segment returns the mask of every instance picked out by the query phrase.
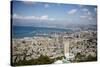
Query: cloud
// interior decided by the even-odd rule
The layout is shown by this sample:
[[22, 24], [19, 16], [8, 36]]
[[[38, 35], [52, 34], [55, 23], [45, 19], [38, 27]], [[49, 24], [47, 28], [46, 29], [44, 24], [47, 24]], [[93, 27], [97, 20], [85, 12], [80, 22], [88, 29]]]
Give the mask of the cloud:
[[83, 15], [84, 16], [80, 16], [80, 18], [87, 18], [87, 16]]
[[[94, 16], [90, 10], [86, 8], [83, 8], [82, 10], [83, 12], [81, 16], [79, 17], [82, 19], [91, 21], [96, 20], [96, 16]], [[94, 11], [96, 11], [96, 8], [94, 8]]]
[[88, 20], [93, 20], [96, 19], [92, 17], [94, 16], [85, 15], [80, 16], [81, 19]]
[[30, 1], [21, 1], [25, 4], [30, 5], [36, 4], [36, 2]]
[[77, 11], [77, 9], [73, 9], [69, 11], [68, 14], [75, 14]]
[[44, 7], [47, 8], [49, 7], [49, 4], [45, 4]]
[[50, 18], [49, 20], [54, 21], [55, 19], [54, 18]]
[[93, 20], [93, 18], [91, 17], [87, 18], [90, 20]]
[[90, 20], [92, 20], [92, 15], [90, 11], [88, 10], [90, 9], [84, 8], [81, 10], [83, 11], [83, 15], [80, 16], [81, 19]]
[[91, 15], [91, 12], [89, 11], [88, 10], [87, 15]]
[[89, 11], [87, 8], [83, 8], [82, 11], [86, 12]]
[[40, 18], [41, 17], [31, 16], [25, 16], [19, 15], [15, 13], [15, 15], [14, 13], [12, 17], [13, 19], [26, 20], [39, 20]]
[[47, 20], [54, 21], [56, 19], [52, 18], [49, 18], [48, 15], [36, 16], [25, 16], [19, 15], [15, 13], [14, 13], [12, 17], [13, 19], [26, 20]]
[[48, 18], [49, 20], [48, 15], [44, 15], [39, 18], [42, 20], [48, 20]]
[[12, 17], [14, 19], [23, 19], [24, 17], [17, 14], [15, 12]]
[[82, 11], [87, 15], [91, 15], [91, 13], [87, 8], [83, 8]]
[[82, 13], [87, 16], [92, 16], [92, 13], [89, 11]]

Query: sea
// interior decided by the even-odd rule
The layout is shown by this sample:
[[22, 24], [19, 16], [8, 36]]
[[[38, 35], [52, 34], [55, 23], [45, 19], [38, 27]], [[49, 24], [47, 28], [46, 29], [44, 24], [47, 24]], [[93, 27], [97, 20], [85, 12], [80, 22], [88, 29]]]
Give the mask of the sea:
[[[59, 33], [57, 34], [64, 32], [73, 32], [71, 31], [73, 30], [69, 29], [55, 28], [42, 27], [38, 27], [26, 26], [12, 26], [12, 30], [11, 28], [12, 32], [12, 38], [19, 38], [28, 37], [41, 36], [49, 36], [46, 34], [50, 34], [48, 35], [55, 33]], [[44, 34], [46, 35], [43, 35]]]

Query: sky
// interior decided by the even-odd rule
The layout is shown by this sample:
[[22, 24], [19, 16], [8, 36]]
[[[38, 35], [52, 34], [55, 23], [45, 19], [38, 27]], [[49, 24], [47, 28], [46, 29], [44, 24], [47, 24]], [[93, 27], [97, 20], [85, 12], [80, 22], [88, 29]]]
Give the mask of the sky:
[[11, 17], [13, 21], [13, 25], [17, 25], [18, 27], [18, 25], [27, 26], [43, 26], [52, 27], [67, 26], [69, 24], [96, 24], [97, 22], [97, 7], [92, 5], [85, 5], [73, 4], [69, 4], [53, 3], [40, 2], [24, 1], [13, 1], [11, 2], [12, 12]]

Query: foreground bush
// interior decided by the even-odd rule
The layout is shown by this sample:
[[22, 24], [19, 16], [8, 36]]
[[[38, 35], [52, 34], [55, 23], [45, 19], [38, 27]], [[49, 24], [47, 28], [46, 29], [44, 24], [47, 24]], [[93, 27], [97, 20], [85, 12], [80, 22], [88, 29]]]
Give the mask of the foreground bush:
[[81, 55], [81, 53], [77, 53], [77, 56], [76, 54], [74, 62], [86, 62], [93, 61], [97, 61], [97, 57], [98, 56], [94, 57], [90, 55], [86, 57], [84, 56], [86, 55]]
[[37, 59], [26, 60], [22, 60], [18, 62], [14, 63], [12, 63], [12, 66], [16, 66], [29, 65], [38, 65], [47, 64], [51, 64], [55, 62], [57, 60], [61, 60], [62, 58], [63, 57], [59, 57], [52, 59], [51, 60], [48, 56], [44, 56], [42, 55]]

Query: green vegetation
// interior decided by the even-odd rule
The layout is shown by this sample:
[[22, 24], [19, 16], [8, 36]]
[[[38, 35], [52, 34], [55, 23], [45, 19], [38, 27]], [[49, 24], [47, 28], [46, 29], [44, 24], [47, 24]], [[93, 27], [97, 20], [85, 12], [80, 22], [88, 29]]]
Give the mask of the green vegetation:
[[97, 61], [97, 57], [98, 56], [94, 57], [90, 55], [86, 58], [87, 60], [85, 61]]
[[81, 55], [81, 53], [77, 53], [76, 57], [75, 55], [75, 60], [73, 61], [78, 62], [84, 62], [93, 61], [97, 61], [97, 57], [98, 56], [94, 57], [90, 55], [86, 57], [85, 55]]
[[57, 60], [61, 60], [65, 57], [63, 56], [55, 58]]
[[26, 60], [22, 60], [15, 63], [12, 63], [12, 66], [16, 66], [29, 65], [38, 65], [47, 64], [51, 64], [55, 62], [56, 60], [60, 60], [64, 57], [63, 56], [52, 59], [51, 60], [48, 56], [44, 56], [42, 55], [37, 59]]

